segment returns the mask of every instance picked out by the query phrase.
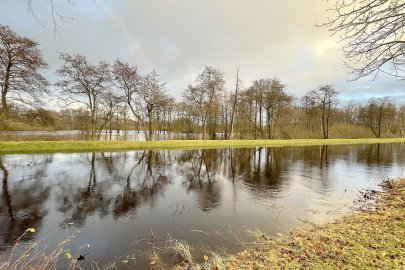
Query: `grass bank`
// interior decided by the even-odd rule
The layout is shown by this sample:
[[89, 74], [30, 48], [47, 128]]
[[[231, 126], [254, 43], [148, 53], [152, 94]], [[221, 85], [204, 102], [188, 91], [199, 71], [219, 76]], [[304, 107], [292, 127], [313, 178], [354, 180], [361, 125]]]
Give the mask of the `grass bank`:
[[405, 269], [405, 179], [400, 179], [394, 183], [390, 189], [379, 195], [379, 202], [377, 210], [365, 211], [344, 217], [330, 224], [296, 231], [287, 237], [276, 240], [268, 240], [260, 247], [242, 252], [235, 256], [226, 258], [214, 257], [210, 258], [201, 268], [206, 269]]
[[151, 150], [190, 149], [234, 148], [271, 147], [296, 146], [336, 145], [367, 144], [405, 142], [405, 138], [386, 138], [382, 139], [368, 138], [362, 139], [304, 139], [282, 140], [178, 140], [156, 141], [145, 141], [141, 142], [135, 141], [48, 141], [38, 141], [0, 142], [0, 154], [13, 153], [35, 153], [58, 152], [81, 152], [98, 151], [96, 152], [111, 151], [138, 150]]

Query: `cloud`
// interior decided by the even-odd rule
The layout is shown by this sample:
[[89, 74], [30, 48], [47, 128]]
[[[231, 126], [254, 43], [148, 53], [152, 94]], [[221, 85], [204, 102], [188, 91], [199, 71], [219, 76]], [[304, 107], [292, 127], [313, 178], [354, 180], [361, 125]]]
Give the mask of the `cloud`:
[[83, 53], [93, 62], [102, 60], [111, 61], [118, 58], [139, 66], [141, 71], [148, 72], [154, 69], [159, 73], [173, 95], [180, 97], [187, 84], [192, 83], [199, 72], [207, 65], [215, 66], [224, 72], [228, 88], [233, 86], [236, 69], [239, 68], [242, 80], [248, 85], [254, 79], [265, 77], [277, 77], [289, 86], [287, 90], [299, 96], [323, 83], [334, 83], [344, 99], [364, 98], [382, 93], [396, 95], [402, 82], [382, 77], [376, 82], [365, 80], [349, 83], [345, 81], [347, 71], [343, 67], [343, 58], [335, 39], [324, 29], [314, 25], [325, 20], [328, 2], [320, 0], [282, 0], [274, 1], [256, 0], [252, 1], [240, 0], [173, 0], [95, 1], [74, 1], [74, 5], [66, 4], [66, 1], [56, 1], [58, 10], [65, 16], [74, 19], [67, 24], [59, 37], [54, 38], [49, 7], [44, 0], [42, 5], [34, 1], [35, 14], [46, 27], [44, 28], [27, 13], [23, 1], [4, 0], [0, 14], [0, 23], [8, 25], [17, 32], [33, 38], [39, 42], [52, 71], [56, 70], [60, 64], [57, 52]]

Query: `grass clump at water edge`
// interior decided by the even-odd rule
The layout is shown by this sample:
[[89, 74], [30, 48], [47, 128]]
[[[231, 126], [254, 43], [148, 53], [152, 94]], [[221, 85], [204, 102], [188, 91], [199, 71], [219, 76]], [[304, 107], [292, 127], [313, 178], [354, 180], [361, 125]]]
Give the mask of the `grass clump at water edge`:
[[331, 145], [373, 144], [382, 143], [392, 143], [405, 142], [405, 138], [385, 138], [381, 139], [371, 138], [365, 138], [363, 139], [304, 139], [282, 140], [177, 140], [155, 141], [20, 141], [0, 142], [0, 154], [15, 153], [35, 153], [58, 152], [83, 152], [98, 151], [100, 152], [134, 150], [159, 150], [182, 149], [200, 149], [223, 148], [241, 148], [264, 147], [302, 146]]
[[41, 239], [30, 243], [24, 243], [24, 238], [29, 238], [36, 233], [36, 228], [29, 228], [19, 237], [11, 248], [11, 249], [0, 254], [0, 270], [23, 270], [27, 269], [38, 270], [52, 270], [56, 269], [79, 270], [87, 269], [100, 270], [109, 270], [116, 269], [118, 265], [126, 265], [129, 261], [130, 256], [119, 258], [106, 264], [100, 265], [94, 261], [89, 262], [84, 267], [85, 258], [89, 253], [87, 252], [90, 247], [90, 244], [85, 244], [79, 247], [77, 251], [73, 252], [68, 248], [70, 243], [77, 237], [79, 231], [75, 231], [72, 235], [58, 243], [56, 247], [52, 249], [49, 249], [46, 244], [42, 243], [45, 239], [63, 229], [68, 228], [65, 226], [58, 229]]

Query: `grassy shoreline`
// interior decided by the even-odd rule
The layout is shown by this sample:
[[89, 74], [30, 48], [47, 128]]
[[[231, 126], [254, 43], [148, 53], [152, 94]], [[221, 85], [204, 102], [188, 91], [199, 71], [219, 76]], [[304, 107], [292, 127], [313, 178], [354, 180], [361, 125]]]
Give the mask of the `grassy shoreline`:
[[328, 224], [295, 231], [289, 235], [276, 240], [268, 240], [260, 247], [244, 251], [230, 257], [222, 258], [218, 256], [212, 258], [202, 265], [202, 269], [405, 269], [405, 179], [400, 179], [392, 183], [392, 187], [379, 195], [378, 209], [365, 211], [342, 217], [334, 222]]
[[373, 144], [382, 143], [401, 143], [405, 142], [405, 138], [385, 138], [381, 139], [371, 138], [365, 138], [361, 139], [304, 139], [282, 140], [177, 140], [155, 141], [145, 141], [141, 142], [137, 141], [6, 141], [0, 141], [0, 154], [29, 153], [66, 152], [104, 152], [134, 150], [151, 150], [200, 149], [227, 148], [241, 148], [264, 147], [304, 146], [331, 145]]

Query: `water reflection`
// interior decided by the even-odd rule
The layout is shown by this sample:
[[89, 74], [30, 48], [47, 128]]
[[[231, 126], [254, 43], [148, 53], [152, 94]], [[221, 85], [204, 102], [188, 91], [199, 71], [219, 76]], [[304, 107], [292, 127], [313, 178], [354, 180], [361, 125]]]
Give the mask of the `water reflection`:
[[[11, 175], [1, 156], [0, 157], [0, 170], [2, 173], [2, 197], [0, 201], [0, 230], [1, 234], [0, 241], [0, 250], [5, 250], [8, 246], [12, 246], [15, 242], [24, 232], [27, 228], [31, 227], [40, 228], [43, 220], [47, 216], [47, 211], [44, 207], [44, 202], [49, 198], [51, 187], [45, 185], [39, 177], [43, 176], [47, 165], [53, 161], [50, 157], [37, 162], [37, 163], [32, 162], [23, 166], [28, 170], [27, 174], [23, 174]], [[32, 238], [32, 235], [26, 235], [23, 240], [28, 240]]]
[[182, 162], [183, 165], [178, 173], [184, 175], [183, 186], [188, 192], [195, 192], [198, 196], [198, 202], [199, 208], [203, 211], [208, 211], [220, 205], [221, 201], [221, 190], [218, 184], [218, 175], [220, 172], [219, 168], [221, 164], [220, 161], [220, 151], [206, 150], [202, 150], [200, 151], [184, 151], [180, 157], [178, 162]]
[[[359, 153], [359, 161], [361, 161], [365, 162], [369, 165], [390, 165], [394, 160], [394, 159], [398, 158], [397, 155], [393, 154], [392, 150], [392, 146], [388, 144], [377, 144], [372, 147], [367, 148], [363, 148], [365, 149]], [[401, 155], [401, 153], [398, 154]]]
[[[206, 244], [230, 247], [236, 243], [235, 239], [226, 235], [210, 234], [198, 239], [190, 232], [197, 228], [202, 231], [217, 230], [218, 224], [233, 226], [237, 228], [258, 227], [271, 233], [277, 232], [282, 228], [297, 225], [297, 215], [316, 222], [326, 220], [331, 208], [339, 207], [354, 199], [349, 193], [366, 186], [375, 185], [380, 177], [402, 175], [405, 161], [405, 148], [403, 144], [384, 144], [380, 145], [263, 148], [249, 149], [223, 149], [180, 151], [139, 151], [129, 152], [27, 155], [0, 155], [0, 176], [2, 180], [2, 190], [0, 204], [0, 250], [6, 249], [29, 227], [35, 227], [40, 233], [28, 237], [41, 237], [67, 223], [83, 230], [83, 240], [89, 243], [101, 241], [93, 251], [94, 259], [110, 261], [105, 256], [118, 256], [130, 247], [126, 244], [135, 236], [148, 238], [152, 227], [157, 234], [176, 233], [186, 240], [201, 241]], [[282, 205], [285, 211], [272, 214], [270, 205]], [[321, 214], [312, 215], [306, 209], [318, 209]], [[131, 247], [137, 249], [148, 248], [139, 244]], [[101, 235], [107, 239], [94, 238]]]
[[[80, 227], [84, 225], [87, 217], [96, 214], [101, 218], [111, 214], [114, 218], [129, 215], [134, 215], [137, 208], [146, 203], [152, 207], [155, 199], [163, 193], [165, 186], [171, 183], [170, 178], [160, 167], [164, 162], [165, 155], [159, 155], [157, 151], [145, 151], [143, 152], [138, 152], [131, 156], [126, 153], [107, 153], [91, 153], [88, 162], [83, 164], [88, 166], [87, 175], [88, 182], [84, 187], [73, 185], [66, 186], [65, 182], [60, 183], [58, 192], [56, 198], [58, 205], [58, 210], [63, 213], [64, 217], [63, 224], [70, 223]], [[103, 180], [98, 182], [99, 177]]]
[[57, 208], [60, 212], [62, 212], [65, 218], [62, 222], [62, 224], [68, 223], [72, 223], [78, 226], [84, 226], [87, 216], [97, 213], [101, 217], [105, 216], [109, 214], [109, 206], [112, 199], [110, 194], [107, 192], [108, 186], [106, 182], [97, 183], [97, 176], [95, 166], [96, 153], [92, 153], [89, 163], [89, 167], [87, 179], [88, 179], [87, 184], [83, 187], [72, 187], [66, 188], [61, 182], [60, 190], [57, 194], [56, 198]]
[[133, 215], [136, 209], [143, 204], [147, 204], [152, 206], [157, 196], [162, 195], [166, 186], [171, 183], [170, 175], [166, 175], [164, 171], [158, 169], [164, 163], [164, 159], [159, 155], [157, 151], [144, 151], [138, 161], [135, 162], [132, 167], [126, 178], [126, 184], [122, 187], [122, 191], [118, 192], [114, 202], [113, 211], [114, 218], [118, 218], [121, 216], [125, 216], [129, 214]]

